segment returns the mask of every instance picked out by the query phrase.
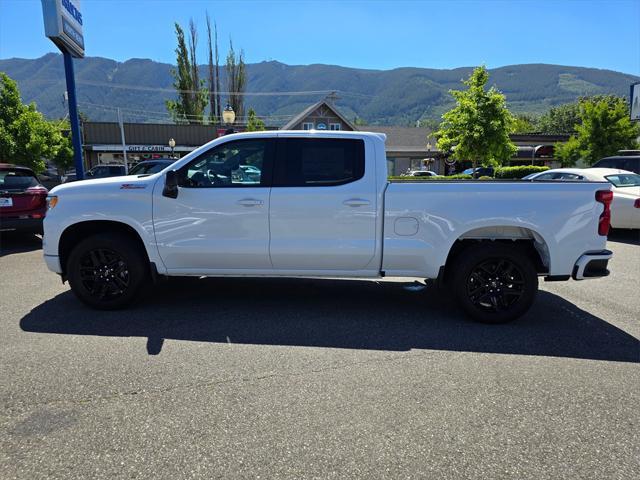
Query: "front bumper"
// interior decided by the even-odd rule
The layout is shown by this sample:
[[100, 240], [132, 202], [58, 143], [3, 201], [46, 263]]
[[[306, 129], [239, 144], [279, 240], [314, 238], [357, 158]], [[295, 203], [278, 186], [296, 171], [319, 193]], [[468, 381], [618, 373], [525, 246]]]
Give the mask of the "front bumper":
[[0, 231], [15, 231], [43, 234], [43, 218], [32, 218], [4, 217], [0, 219]]
[[581, 256], [575, 264], [573, 269], [572, 276], [573, 280], [580, 280], [598, 278], [608, 276], [610, 272], [607, 268], [608, 262], [612, 257], [613, 253], [608, 250], [601, 250], [603, 251], [586, 253]]
[[53, 272], [58, 274], [62, 274], [62, 270], [59, 257], [60, 256], [48, 255], [45, 254], [43, 257], [45, 262], [48, 269]]

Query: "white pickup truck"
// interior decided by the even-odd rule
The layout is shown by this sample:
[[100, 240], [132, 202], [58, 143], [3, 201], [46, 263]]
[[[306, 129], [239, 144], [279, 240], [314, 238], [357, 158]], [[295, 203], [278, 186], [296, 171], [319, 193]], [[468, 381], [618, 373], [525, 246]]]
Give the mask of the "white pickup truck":
[[492, 323], [509, 321], [525, 313], [535, 299], [539, 275], [550, 281], [601, 277], [608, 274], [607, 264], [612, 254], [605, 249], [609, 224], [610, 184], [589, 182], [467, 181], [389, 182], [383, 134], [356, 132], [322, 132], [276, 131], [226, 135], [202, 146], [159, 173], [76, 182], [55, 187], [48, 197], [49, 208], [44, 223], [44, 258], [49, 269], [63, 276], [79, 299], [94, 308], [117, 309], [129, 304], [144, 286], [162, 276], [415, 277], [451, 289], [463, 309], [476, 320]]

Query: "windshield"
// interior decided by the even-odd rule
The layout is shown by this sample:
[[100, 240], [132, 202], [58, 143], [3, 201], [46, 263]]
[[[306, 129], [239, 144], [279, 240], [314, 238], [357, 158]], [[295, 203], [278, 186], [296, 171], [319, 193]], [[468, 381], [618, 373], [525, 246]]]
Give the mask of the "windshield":
[[635, 187], [640, 186], [640, 175], [636, 174], [628, 173], [630, 174], [620, 174], [605, 176], [605, 178], [617, 188], [631, 187]]
[[39, 186], [39, 182], [35, 176], [28, 171], [16, 169], [8, 169], [4, 170], [0, 170], [0, 190], [6, 190], [21, 191], [31, 187]]
[[135, 166], [129, 171], [129, 175], [153, 174], [159, 172], [167, 166], [172, 162], [150, 162], [148, 163], [141, 163]]

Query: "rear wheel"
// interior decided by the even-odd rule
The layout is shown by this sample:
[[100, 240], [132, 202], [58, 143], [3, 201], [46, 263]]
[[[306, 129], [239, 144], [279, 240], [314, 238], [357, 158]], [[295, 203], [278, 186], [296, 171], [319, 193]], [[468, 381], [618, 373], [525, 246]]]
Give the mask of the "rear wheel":
[[126, 235], [117, 233], [108, 233], [92, 236], [82, 241], [72, 250], [67, 263], [67, 275], [72, 291], [84, 303], [94, 308], [108, 310], [122, 308], [135, 299], [141, 288], [149, 278], [149, 270], [146, 256], [139, 245], [132, 239]]
[[504, 323], [515, 319], [526, 313], [534, 301], [538, 287], [537, 273], [533, 262], [523, 250], [514, 245], [499, 243], [479, 243], [461, 251], [453, 266], [453, 287], [457, 299], [466, 313], [476, 320], [485, 323]]

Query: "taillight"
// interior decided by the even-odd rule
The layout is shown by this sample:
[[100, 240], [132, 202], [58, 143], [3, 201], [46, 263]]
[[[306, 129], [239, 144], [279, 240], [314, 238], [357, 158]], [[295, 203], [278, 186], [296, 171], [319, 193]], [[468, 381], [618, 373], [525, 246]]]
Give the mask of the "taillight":
[[599, 235], [604, 236], [608, 235], [610, 227], [611, 215], [610, 205], [613, 199], [613, 192], [606, 190], [601, 190], [596, 192], [595, 198], [597, 202], [601, 203], [605, 206], [599, 218], [598, 229]]
[[38, 208], [46, 206], [46, 199], [48, 191], [45, 187], [41, 186], [36, 186], [34, 187], [30, 187], [25, 190], [25, 193], [31, 196], [31, 208]]
[[639, 198], [635, 200], [634, 205], [635, 208], [640, 208], [640, 198]]

